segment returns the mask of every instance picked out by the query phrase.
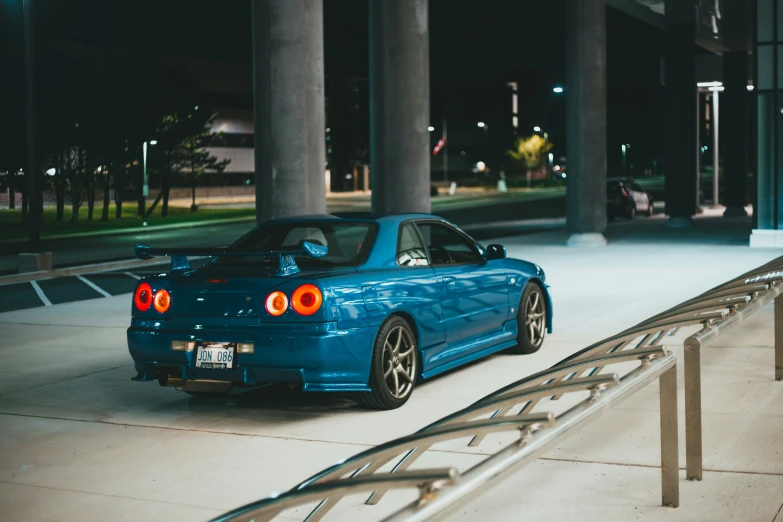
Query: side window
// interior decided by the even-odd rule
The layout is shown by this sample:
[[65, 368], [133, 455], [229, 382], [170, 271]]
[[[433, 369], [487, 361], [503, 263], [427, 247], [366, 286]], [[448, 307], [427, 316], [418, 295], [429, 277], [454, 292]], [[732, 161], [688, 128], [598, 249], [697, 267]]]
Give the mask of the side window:
[[438, 223], [430, 223], [426, 222], [418, 224], [434, 266], [441, 265], [471, 263], [482, 263], [483, 258], [477, 249], [474, 243], [466, 238], [451, 227]]
[[417, 233], [412, 223], [407, 223], [402, 226], [398, 244], [397, 263], [402, 266], [425, 266], [429, 265], [425, 250]]

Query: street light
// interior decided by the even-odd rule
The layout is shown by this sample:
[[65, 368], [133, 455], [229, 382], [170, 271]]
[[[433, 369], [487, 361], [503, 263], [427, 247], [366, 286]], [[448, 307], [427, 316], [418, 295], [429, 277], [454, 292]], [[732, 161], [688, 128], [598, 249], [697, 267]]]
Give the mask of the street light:
[[564, 92], [564, 91], [563, 87], [559, 86], [555, 86], [553, 89], [553, 92], [559, 94]]
[[[147, 155], [148, 143], [146, 140], [143, 144], [143, 179], [142, 196], [139, 203], [140, 209], [141, 210], [140, 215], [146, 214], [146, 198], [149, 192], [148, 189], [148, 182], [149, 184], [147, 169]], [[149, 144], [153, 146], [157, 144], [157, 140], [150, 140]]]
[[428, 126], [428, 130], [429, 132], [433, 132], [435, 130], [434, 126]]
[[623, 173], [624, 177], [626, 174], [626, 157], [627, 149], [630, 149], [630, 144], [622, 144], [621, 148], [622, 150]]
[[486, 126], [484, 122], [481, 121], [477, 123], [477, 126], [480, 128], [484, 128]]
[[538, 126], [536, 126], [532, 129], [536, 132], [541, 132], [541, 128]]

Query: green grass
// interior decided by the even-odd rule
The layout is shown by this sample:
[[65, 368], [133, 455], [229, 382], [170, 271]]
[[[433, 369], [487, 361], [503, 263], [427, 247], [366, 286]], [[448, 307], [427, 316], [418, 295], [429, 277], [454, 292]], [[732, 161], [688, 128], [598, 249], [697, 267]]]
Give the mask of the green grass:
[[[41, 233], [42, 238], [66, 234], [73, 234], [109, 231], [118, 229], [144, 227], [143, 218], [137, 215], [137, 202], [123, 203], [123, 211], [121, 219], [115, 219], [115, 205], [111, 203], [108, 221], [101, 221], [102, 207], [95, 207], [92, 221], [87, 219], [88, 213], [86, 205], [81, 208], [77, 220], [73, 221], [70, 207], [66, 207], [62, 222], [56, 222], [56, 208], [45, 208]], [[157, 226], [190, 222], [190, 223], [209, 220], [251, 217], [255, 215], [255, 208], [200, 209], [194, 213], [190, 212], [189, 208], [169, 207], [169, 215], [165, 218], [160, 215], [160, 204], [148, 219], [146, 228], [153, 228]], [[21, 212], [17, 210], [1, 210], [0, 215], [0, 241], [23, 240], [28, 237], [28, 227], [21, 223]]]

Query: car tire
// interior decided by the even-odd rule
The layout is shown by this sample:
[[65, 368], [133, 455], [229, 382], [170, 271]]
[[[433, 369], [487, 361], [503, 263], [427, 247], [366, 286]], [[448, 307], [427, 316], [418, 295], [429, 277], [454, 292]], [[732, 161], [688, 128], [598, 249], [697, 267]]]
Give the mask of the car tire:
[[523, 291], [517, 313], [517, 345], [514, 350], [517, 354], [531, 354], [536, 352], [541, 348], [546, 334], [547, 324], [547, 306], [543, 289], [540, 285], [534, 282], [528, 282]]
[[653, 217], [654, 213], [654, 206], [652, 202], [650, 201], [648, 206], [647, 217]]
[[629, 221], [631, 221], [635, 220], [636, 216], [636, 209], [635, 205], [631, 205], [628, 210], [628, 212], [626, 216]]
[[409, 323], [400, 316], [390, 316], [381, 326], [375, 339], [370, 366], [370, 375], [368, 384], [372, 391], [358, 394], [359, 402], [368, 408], [380, 410], [389, 410], [398, 408], [407, 402], [413, 392], [419, 373], [419, 357], [415, 335]]

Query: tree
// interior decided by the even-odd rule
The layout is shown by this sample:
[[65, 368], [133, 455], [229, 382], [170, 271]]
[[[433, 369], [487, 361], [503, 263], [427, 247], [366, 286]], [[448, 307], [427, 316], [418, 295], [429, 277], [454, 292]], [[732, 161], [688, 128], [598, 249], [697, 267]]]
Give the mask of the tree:
[[222, 172], [231, 160], [220, 161], [203, 149], [218, 135], [210, 130], [215, 115], [197, 107], [186, 113], [175, 113], [164, 116], [155, 132], [157, 141], [155, 162], [160, 173], [161, 190], [145, 216], [150, 216], [162, 198], [162, 217], [167, 216], [169, 195], [172, 177], [176, 174], [185, 173], [190, 174], [193, 198], [191, 210], [195, 212], [195, 188], [198, 177], [207, 171]]
[[537, 134], [524, 138], [518, 138], [514, 148], [508, 151], [507, 154], [517, 166], [526, 171], [528, 178], [528, 186], [530, 183], [530, 173], [540, 168], [545, 163], [547, 154], [553, 147], [552, 143]]
[[[174, 156], [175, 166], [180, 172], [189, 172], [192, 192], [192, 199], [191, 212], [195, 212], [197, 208], [195, 200], [195, 191], [198, 180], [207, 170], [216, 173], [222, 173], [226, 166], [230, 163], [230, 159], [218, 160], [217, 156], [213, 156], [203, 148], [207, 146], [219, 135], [211, 131], [211, 126], [217, 114], [213, 114], [206, 119], [200, 131], [186, 139], [177, 148]], [[200, 119], [196, 118], [192, 121], [194, 125], [200, 124]]]

